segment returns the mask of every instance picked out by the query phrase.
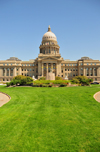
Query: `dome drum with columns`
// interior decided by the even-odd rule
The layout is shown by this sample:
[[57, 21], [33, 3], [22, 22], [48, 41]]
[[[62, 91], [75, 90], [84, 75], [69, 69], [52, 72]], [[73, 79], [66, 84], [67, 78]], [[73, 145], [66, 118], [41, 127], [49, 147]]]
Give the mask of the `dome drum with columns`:
[[56, 55], [54, 54], [59, 54], [59, 48], [60, 48], [58, 44], [57, 43], [57, 39], [54, 33], [52, 32], [51, 31], [50, 25], [48, 28], [48, 31], [43, 35], [42, 42], [40, 46], [40, 53], [47, 55], [47, 54], [51, 55], [50, 54], [54, 55], [52, 54]]
[[38, 79], [41, 77], [45, 77], [50, 74], [49, 73], [51, 70], [53, 73], [53, 75], [62, 77], [64, 80], [67, 76], [70, 80], [76, 76], [80, 75], [83, 76], [88, 76], [86, 77], [91, 78], [95, 81], [96, 81], [100, 82], [100, 61], [98, 60], [94, 60], [90, 58], [85, 56], [80, 59], [76, 61], [64, 60], [61, 56], [59, 52], [60, 47], [59, 46], [57, 42], [57, 38], [56, 36], [51, 30], [50, 25], [48, 28], [48, 31], [43, 35], [41, 44], [39, 48], [40, 48], [40, 52], [37, 59], [26, 61], [19, 60], [19, 59], [15, 57], [11, 57], [10, 59], [6, 60], [0, 61], [0, 81], [11, 81], [11, 79], [15, 76], [19, 75], [23, 75], [33, 77], [33, 76]]

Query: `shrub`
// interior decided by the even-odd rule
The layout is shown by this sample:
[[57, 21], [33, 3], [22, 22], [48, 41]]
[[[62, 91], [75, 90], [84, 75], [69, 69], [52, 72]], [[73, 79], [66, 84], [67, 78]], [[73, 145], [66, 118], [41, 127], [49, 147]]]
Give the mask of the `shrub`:
[[16, 85], [17, 81], [16, 83], [16, 80], [11, 80], [10, 83], [10, 85]]
[[46, 78], [44, 77], [42, 77], [38, 80], [46, 80]]
[[85, 76], [77, 76], [74, 78], [79, 80], [79, 84], [80, 83], [84, 80], [85, 80], [89, 79]]
[[19, 76], [15, 76], [11, 82], [11, 85], [15, 84], [13, 83], [18, 84], [19, 83], [21, 85], [29, 84], [30, 82], [30, 85], [33, 81], [33, 79], [32, 78], [28, 76], [18, 75]]
[[72, 83], [77, 84], [79, 84], [79, 80], [75, 78], [73, 78], [72, 81]]
[[78, 83], [82, 84], [83, 85], [89, 85], [89, 82], [93, 80], [88, 79], [86, 76], [76, 76], [76, 77], [72, 79], [72, 82], [77, 84]]
[[15, 80], [20, 80], [24, 78], [26, 78], [26, 76], [20, 75], [16, 76], [12, 79]]
[[90, 83], [93, 82], [93, 79], [88, 79], [89, 84]]
[[61, 83], [59, 87], [63, 87], [68, 86], [66, 84], [62, 83], [62, 85]]
[[62, 78], [58, 76], [57, 77], [56, 75], [55, 80], [62, 80]]
[[50, 84], [49, 83], [48, 87], [52, 87], [54, 85]]
[[8, 88], [10, 86], [10, 82], [9, 82], [6, 83]]
[[44, 87], [48, 87], [48, 85], [46, 84], [41, 85]]

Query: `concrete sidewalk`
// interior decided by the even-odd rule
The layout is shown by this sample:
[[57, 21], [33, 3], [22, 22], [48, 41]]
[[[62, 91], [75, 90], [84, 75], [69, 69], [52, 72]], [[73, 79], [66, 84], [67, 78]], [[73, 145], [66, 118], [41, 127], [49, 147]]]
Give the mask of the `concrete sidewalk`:
[[100, 102], [100, 91], [95, 94], [93, 95], [95, 96], [93, 96], [96, 101]]
[[5, 94], [0, 92], [0, 107], [7, 103], [10, 99], [10, 97], [9, 96]]

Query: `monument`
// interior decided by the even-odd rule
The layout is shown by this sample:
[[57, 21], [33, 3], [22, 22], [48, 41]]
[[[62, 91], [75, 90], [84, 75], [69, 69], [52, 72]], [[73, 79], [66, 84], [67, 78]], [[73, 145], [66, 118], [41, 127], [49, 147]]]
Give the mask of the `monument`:
[[50, 71], [50, 72], [46, 74], [46, 80], [55, 80], [55, 72], [54, 74], [51, 68]]

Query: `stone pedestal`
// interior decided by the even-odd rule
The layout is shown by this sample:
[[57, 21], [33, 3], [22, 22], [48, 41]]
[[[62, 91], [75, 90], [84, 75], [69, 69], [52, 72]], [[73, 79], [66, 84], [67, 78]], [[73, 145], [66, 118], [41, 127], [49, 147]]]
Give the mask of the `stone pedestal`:
[[50, 73], [46, 74], [46, 80], [55, 80], [55, 73], [49, 72]]

